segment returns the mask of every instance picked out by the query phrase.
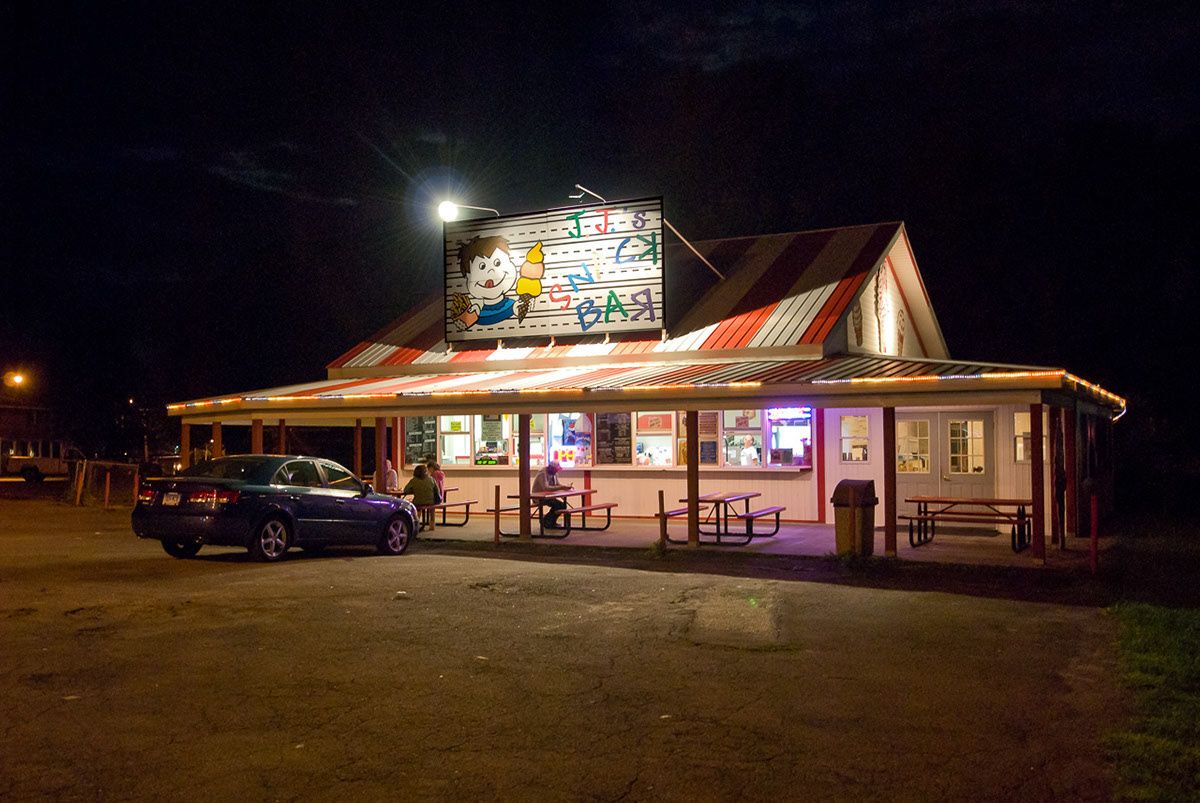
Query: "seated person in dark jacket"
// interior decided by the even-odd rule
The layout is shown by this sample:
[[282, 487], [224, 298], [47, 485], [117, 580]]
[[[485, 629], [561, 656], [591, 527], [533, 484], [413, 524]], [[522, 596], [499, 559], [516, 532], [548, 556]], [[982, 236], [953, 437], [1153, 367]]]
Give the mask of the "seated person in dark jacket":
[[[557, 460], [551, 460], [535, 477], [531, 490], [535, 493], [573, 489], [573, 485], [563, 485], [558, 483], [558, 472], [561, 466]], [[543, 507], [547, 509], [542, 518], [542, 525], [543, 529], [558, 527], [557, 521], [559, 514], [566, 506], [566, 502], [562, 499], [553, 498], [544, 500]]]

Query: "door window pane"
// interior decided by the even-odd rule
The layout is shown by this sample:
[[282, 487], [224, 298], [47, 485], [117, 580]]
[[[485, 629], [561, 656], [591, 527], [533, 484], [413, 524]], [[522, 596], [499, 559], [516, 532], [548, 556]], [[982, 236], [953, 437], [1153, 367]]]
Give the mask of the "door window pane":
[[840, 419], [840, 449], [842, 462], [865, 462], [868, 458], [868, 416], [850, 415], [842, 415]]
[[636, 419], [635, 460], [638, 465], [670, 466], [674, 464], [674, 438], [672, 429], [673, 415], [669, 410], [658, 412], [639, 412]]
[[917, 473], [926, 474], [930, 472], [929, 420], [918, 420], [916, 421], [897, 421], [896, 439], [897, 453], [897, 473]]
[[985, 471], [984, 454], [984, 422], [980, 420], [950, 420], [949, 425], [948, 440], [950, 464], [949, 469], [951, 474], [981, 474]]

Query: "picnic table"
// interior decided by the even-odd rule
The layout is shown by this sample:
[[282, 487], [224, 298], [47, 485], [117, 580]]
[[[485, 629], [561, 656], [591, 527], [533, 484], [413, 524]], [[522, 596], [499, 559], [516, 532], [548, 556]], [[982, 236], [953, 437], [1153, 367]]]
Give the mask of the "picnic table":
[[916, 503], [918, 513], [901, 515], [897, 518], [909, 521], [909, 540], [911, 546], [918, 547], [934, 539], [936, 522], [953, 523], [1011, 524], [1011, 547], [1014, 552], [1020, 552], [1029, 546], [1031, 538], [1031, 522], [1025, 510], [1033, 504], [1031, 500], [1023, 499], [926, 496], [914, 496], [905, 499], [905, 503]]
[[[478, 503], [478, 500], [464, 500], [449, 502], [447, 497], [452, 492], [459, 490], [459, 487], [444, 487], [442, 491], [442, 502], [431, 505], [416, 505], [418, 511], [422, 513], [429, 512], [432, 517], [439, 509], [442, 513], [441, 526], [464, 527], [469, 521], [470, 515], [470, 505]], [[461, 508], [464, 518], [462, 522], [448, 521], [447, 511], [453, 508]], [[396, 496], [403, 496], [403, 492], [397, 492]]]
[[[568, 536], [572, 530], [607, 530], [611, 525], [611, 510], [616, 507], [617, 503], [590, 503], [590, 497], [596, 493], [596, 489], [567, 489], [555, 491], [530, 492], [531, 503], [537, 507], [538, 533], [532, 537], [563, 539]], [[559, 532], [548, 532], [542, 525], [542, 520], [547, 511], [547, 502], [553, 499], [563, 499], [568, 506], [559, 512], [559, 526], [555, 529]], [[588, 526], [587, 515], [602, 510], [606, 512], [606, 523], [602, 526]], [[490, 512], [502, 512], [519, 511], [519, 504]], [[573, 497], [579, 497], [580, 504], [572, 506], [569, 500]], [[500, 531], [500, 535], [517, 538], [517, 534]], [[578, 516], [578, 524], [572, 527], [571, 516]], [[506, 498], [520, 500], [520, 494], [510, 494]]]
[[[770, 537], [778, 533], [780, 525], [780, 513], [786, 508], [782, 507], [771, 507], [750, 511], [750, 500], [761, 496], [761, 492], [719, 492], [699, 496], [698, 500], [700, 504], [710, 506], [703, 522], [711, 523], [713, 530], [701, 529], [700, 534], [714, 536], [716, 544], [747, 545], [754, 537]], [[758, 518], [774, 515], [774, 529], [770, 532], [755, 532], [754, 523]], [[731, 514], [735, 521], [739, 520], [744, 522], [746, 532], [737, 534], [738, 541], [729, 541], [733, 534], [729, 527]], [[667, 511], [665, 515], [672, 517], [686, 515], [688, 508], [683, 508]], [[674, 543], [686, 543], [686, 540], [673, 539], [668, 536], [668, 540]], [[738, 502], [744, 503], [744, 510], [739, 512], [736, 508]], [[681, 498], [679, 502], [688, 503], [688, 498]]]

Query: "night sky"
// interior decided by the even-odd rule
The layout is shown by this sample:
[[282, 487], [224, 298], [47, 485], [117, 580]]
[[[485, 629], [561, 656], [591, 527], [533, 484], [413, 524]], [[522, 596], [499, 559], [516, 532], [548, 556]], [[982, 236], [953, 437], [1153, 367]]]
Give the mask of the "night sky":
[[612, 199], [662, 194], [668, 218], [691, 240], [903, 220], [953, 357], [1063, 367], [1130, 398], [1133, 414], [1148, 420], [1178, 406], [1200, 306], [1196, 275], [1198, 14], [1191, 3], [933, 1], [910, 8], [890, 2], [720, 3], [525, 4], [499, 13], [485, 4], [12, 2], [0, 0], [0, 55], [3, 59], [3, 279], [0, 285], [0, 369], [30, 371], [39, 400], [84, 413], [135, 397], [146, 405], [323, 378], [324, 365], [440, 287], [441, 243], [433, 206], [447, 196], [510, 213], [568, 204], [576, 181]]

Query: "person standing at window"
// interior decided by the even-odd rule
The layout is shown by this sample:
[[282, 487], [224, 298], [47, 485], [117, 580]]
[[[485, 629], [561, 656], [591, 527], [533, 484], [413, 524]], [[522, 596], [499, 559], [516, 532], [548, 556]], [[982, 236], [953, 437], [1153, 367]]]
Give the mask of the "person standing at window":
[[759, 452], [755, 445], [753, 436], [748, 435], [744, 439], [744, 444], [740, 454], [740, 464], [743, 466], [755, 466], [759, 465]]

